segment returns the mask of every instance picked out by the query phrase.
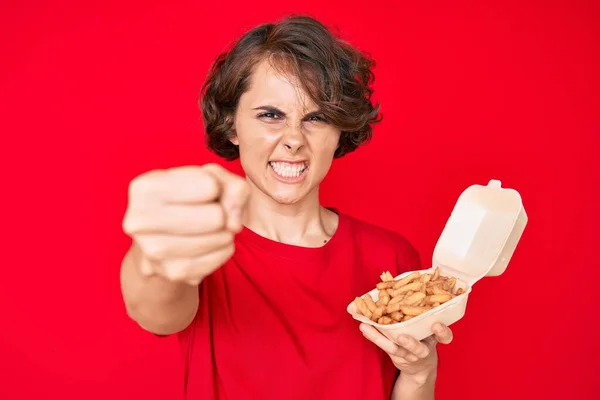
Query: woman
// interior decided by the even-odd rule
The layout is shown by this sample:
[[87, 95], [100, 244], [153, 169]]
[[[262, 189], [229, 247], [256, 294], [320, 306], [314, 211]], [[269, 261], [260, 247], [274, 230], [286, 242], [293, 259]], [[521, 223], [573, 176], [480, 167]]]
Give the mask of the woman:
[[131, 182], [129, 203], [123, 226], [134, 242], [123, 261], [121, 276], [122, 292], [129, 316], [145, 329], [158, 335], [178, 334], [185, 368], [185, 390], [188, 399], [403, 399], [433, 399], [437, 365], [436, 342], [449, 343], [453, 335], [446, 326], [432, 326], [432, 336], [421, 343], [405, 336], [389, 340], [372, 327], [358, 324], [346, 312], [346, 306], [355, 297], [372, 289], [384, 269], [396, 274], [421, 268], [417, 252], [402, 236], [319, 205], [319, 186], [334, 159], [354, 150], [371, 137], [371, 125], [379, 121], [379, 106], [371, 104], [372, 61], [335, 37], [322, 24], [308, 17], [292, 17], [275, 24], [262, 25], [244, 35], [230, 51], [216, 59], [205, 84], [201, 103], [209, 148], [227, 160], [241, 159], [245, 180], [216, 165], [192, 166], [145, 173]]

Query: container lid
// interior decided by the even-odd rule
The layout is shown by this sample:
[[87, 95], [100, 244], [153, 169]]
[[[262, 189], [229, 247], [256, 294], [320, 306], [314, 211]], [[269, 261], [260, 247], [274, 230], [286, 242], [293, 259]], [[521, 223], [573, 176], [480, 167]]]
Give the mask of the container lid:
[[433, 257], [433, 265], [440, 268], [442, 272], [460, 279], [471, 285], [487, 275], [491, 276], [503, 274], [520, 238], [527, 222], [527, 216], [525, 212], [520, 194], [515, 190], [501, 187], [501, 182], [497, 180], [491, 180], [487, 186], [479, 185], [472, 185], [461, 194], [443, 230], [434, 250]]

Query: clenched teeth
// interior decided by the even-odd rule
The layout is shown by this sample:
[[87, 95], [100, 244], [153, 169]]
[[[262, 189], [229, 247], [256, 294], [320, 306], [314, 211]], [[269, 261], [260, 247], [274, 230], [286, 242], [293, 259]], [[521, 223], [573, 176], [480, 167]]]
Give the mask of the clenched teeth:
[[276, 162], [269, 162], [269, 164], [277, 174], [283, 177], [297, 177], [301, 175], [308, 167], [305, 163], [294, 163], [282, 162], [278, 161]]

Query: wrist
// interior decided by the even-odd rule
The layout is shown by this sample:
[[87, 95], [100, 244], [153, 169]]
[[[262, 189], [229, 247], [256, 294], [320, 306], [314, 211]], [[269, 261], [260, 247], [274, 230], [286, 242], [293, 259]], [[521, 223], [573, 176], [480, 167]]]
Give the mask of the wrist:
[[433, 368], [414, 374], [401, 373], [399, 379], [416, 387], [423, 387], [428, 386], [435, 383], [437, 376], [437, 368]]

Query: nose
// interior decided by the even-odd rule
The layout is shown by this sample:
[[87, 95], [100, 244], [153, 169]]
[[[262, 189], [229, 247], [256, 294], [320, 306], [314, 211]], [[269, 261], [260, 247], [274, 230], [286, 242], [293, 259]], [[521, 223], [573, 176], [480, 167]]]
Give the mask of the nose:
[[305, 138], [302, 132], [302, 129], [298, 127], [289, 127], [286, 132], [284, 136], [282, 141], [283, 145], [287, 151], [293, 154], [297, 153], [304, 146], [305, 142]]

